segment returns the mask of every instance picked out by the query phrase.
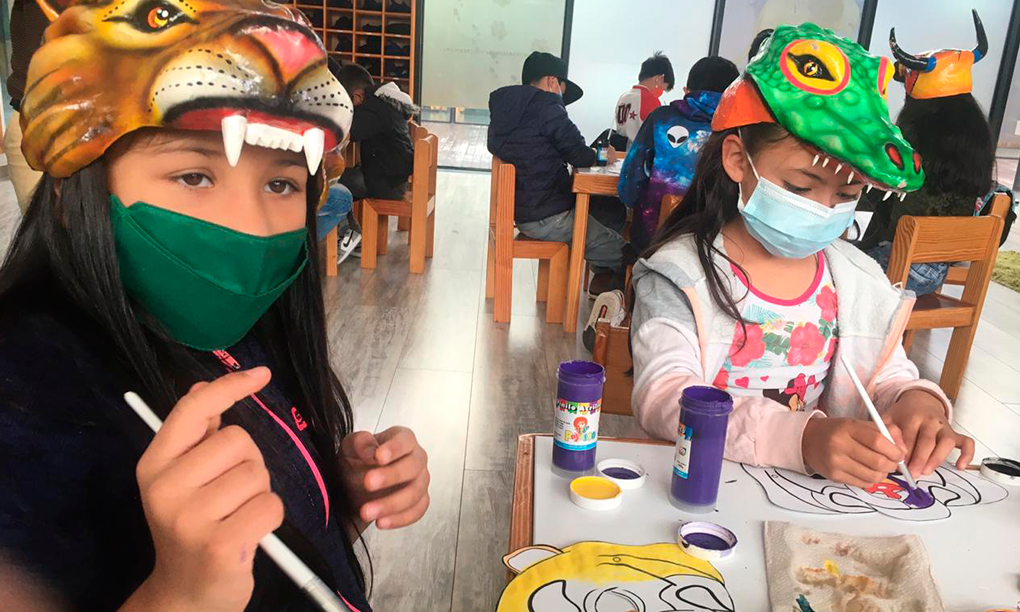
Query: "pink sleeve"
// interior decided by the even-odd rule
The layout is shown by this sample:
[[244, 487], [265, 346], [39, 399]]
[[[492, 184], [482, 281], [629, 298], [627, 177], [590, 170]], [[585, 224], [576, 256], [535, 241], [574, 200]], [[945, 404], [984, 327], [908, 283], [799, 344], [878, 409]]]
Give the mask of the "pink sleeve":
[[905, 392], [916, 389], [926, 391], [938, 399], [944, 406], [947, 420], [952, 421], [952, 403], [937, 383], [920, 378], [917, 367], [907, 356], [901, 344], [897, 345], [891, 357], [876, 375], [870, 391], [877, 409], [881, 412], [888, 411]]
[[[684, 388], [695, 385], [710, 386], [706, 381], [701, 364], [699, 344], [695, 333], [668, 319], [659, 318], [646, 321], [632, 338], [635, 382], [632, 401], [635, 418], [643, 430], [653, 437], [668, 440], [675, 440], [679, 421], [679, 399]], [[803, 431], [810, 417], [825, 416], [820, 412], [792, 412], [773, 400], [761, 397], [734, 397], [734, 408], [728, 424], [725, 457], [730, 460], [755, 465], [777, 467], [805, 472], [802, 451]]]

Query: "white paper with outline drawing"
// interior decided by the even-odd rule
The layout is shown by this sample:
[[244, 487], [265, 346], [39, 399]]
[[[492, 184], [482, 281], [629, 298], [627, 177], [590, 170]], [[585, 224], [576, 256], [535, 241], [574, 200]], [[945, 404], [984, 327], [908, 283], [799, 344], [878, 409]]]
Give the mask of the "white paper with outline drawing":
[[896, 473], [868, 490], [778, 468], [765, 468], [743, 465], [743, 469], [761, 485], [772, 504], [791, 511], [825, 515], [853, 515], [878, 513], [902, 520], [915, 521], [929, 521], [947, 519], [952, 515], [952, 508], [993, 503], [1003, 500], [1009, 495], [1005, 488], [978, 475], [959, 470], [948, 464], [943, 464], [930, 475], [916, 479], [919, 488], [930, 494], [933, 502], [925, 507], [917, 507], [907, 504], [905, 500], [909, 492], [904, 481]]

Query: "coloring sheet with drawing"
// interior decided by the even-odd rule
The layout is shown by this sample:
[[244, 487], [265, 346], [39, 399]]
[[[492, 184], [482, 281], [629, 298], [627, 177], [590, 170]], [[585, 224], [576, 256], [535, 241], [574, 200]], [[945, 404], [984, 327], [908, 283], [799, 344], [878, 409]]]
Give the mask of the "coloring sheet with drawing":
[[497, 612], [614, 612], [618, 611], [669, 612], [698, 610], [704, 612], [734, 612], [735, 607], [722, 576], [711, 563], [690, 556], [675, 543], [661, 543], [642, 546], [630, 546], [599, 542], [582, 542], [561, 549], [543, 545], [526, 547], [504, 557], [504, 564], [517, 575], [507, 586], [498, 602]]
[[781, 508], [797, 512], [827, 515], [842, 515], [878, 513], [902, 520], [913, 521], [929, 521], [946, 519], [951, 516], [953, 508], [994, 503], [1005, 499], [1009, 493], [1005, 488], [978, 475], [960, 471], [948, 464], [943, 464], [930, 475], [916, 479], [919, 488], [930, 494], [932, 500], [928, 504], [914, 505], [907, 503], [909, 489], [898, 473], [866, 490], [858, 487], [835, 483], [826, 479], [775, 468], [764, 468], [742, 465], [743, 469], [761, 485], [771, 503]]

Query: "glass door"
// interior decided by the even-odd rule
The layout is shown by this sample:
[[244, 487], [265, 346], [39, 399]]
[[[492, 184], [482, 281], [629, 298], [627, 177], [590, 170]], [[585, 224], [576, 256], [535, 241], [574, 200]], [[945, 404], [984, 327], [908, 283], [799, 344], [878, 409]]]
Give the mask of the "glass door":
[[535, 50], [561, 55], [566, 0], [430, 0], [424, 3], [423, 45], [421, 87], [422, 119], [428, 129], [440, 137], [439, 165], [446, 167], [487, 170], [492, 162], [486, 146], [487, 127], [489, 122], [488, 99], [490, 92], [502, 86], [520, 84], [524, 59]]

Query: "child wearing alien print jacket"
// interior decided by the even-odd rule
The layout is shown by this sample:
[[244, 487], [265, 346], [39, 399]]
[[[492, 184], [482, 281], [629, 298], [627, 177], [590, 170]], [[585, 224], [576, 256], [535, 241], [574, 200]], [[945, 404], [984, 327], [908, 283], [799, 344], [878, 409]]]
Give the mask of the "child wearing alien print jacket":
[[736, 67], [728, 60], [717, 56], [700, 59], [691, 70], [685, 88], [685, 97], [653, 111], [642, 125], [625, 159], [618, 186], [618, 195], [625, 205], [635, 210], [631, 233], [631, 244], [639, 254], [648, 247], [658, 224], [662, 198], [667, 195], [683, 196], [690, 185], [701, 148], [711, 132], [711, 122], [723, 90], [739, 75]]

